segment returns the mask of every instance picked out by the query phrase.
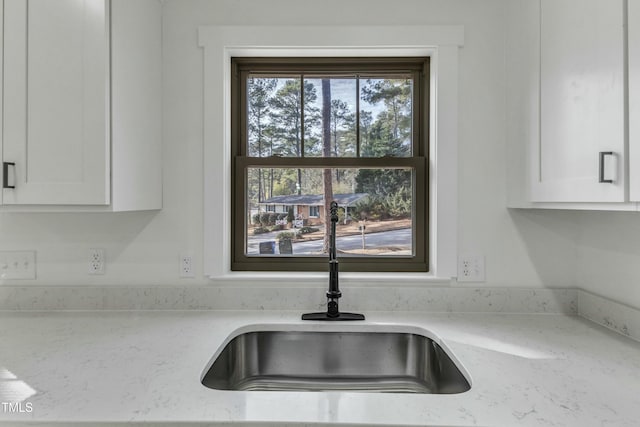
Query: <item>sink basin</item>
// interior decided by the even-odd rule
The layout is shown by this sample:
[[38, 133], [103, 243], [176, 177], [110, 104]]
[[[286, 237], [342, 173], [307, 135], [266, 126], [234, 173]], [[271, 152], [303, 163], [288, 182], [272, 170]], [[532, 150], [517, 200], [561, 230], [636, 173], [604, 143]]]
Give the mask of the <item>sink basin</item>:
[[202, 378], [202, 384], [209, 388], [222, 390], [263, 391], [347, 391], [446, 394], [461, 393], [470, 389], [470, 384], [444, 349], [432, 339], [420, 334], [403, 332], [339, 331], [251, 331], [240, 334], [229, 340], [213, 359]]

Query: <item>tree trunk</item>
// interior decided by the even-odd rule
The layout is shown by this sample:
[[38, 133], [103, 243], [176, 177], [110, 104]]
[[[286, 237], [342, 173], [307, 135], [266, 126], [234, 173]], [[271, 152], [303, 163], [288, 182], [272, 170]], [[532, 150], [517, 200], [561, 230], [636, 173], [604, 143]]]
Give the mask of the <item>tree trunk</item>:
[[264, 198], [262, 180], [262, 169], [258, 169], [258, 202], [263, 202]]
[[[327, 157], [331, 157], [331, 85], [329, 79], [322, 79], [322, 120], [323, 156]], [[323, 243], [323, 252], [329, 253], [329, 243], [331, 227], [330, 214], [330, 205], [333, 199], [332, 178], [331, 169], [324, 169], [323, 172], [324, 218], [325, 231]]]

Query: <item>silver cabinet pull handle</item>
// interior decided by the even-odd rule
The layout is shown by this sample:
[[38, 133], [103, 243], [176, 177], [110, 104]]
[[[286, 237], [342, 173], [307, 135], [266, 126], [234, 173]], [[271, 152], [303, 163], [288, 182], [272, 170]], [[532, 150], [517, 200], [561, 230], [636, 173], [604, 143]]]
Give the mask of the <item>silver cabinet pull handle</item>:
[[15, 168], [15, 163], [11, 162], [3, 162], [3, 188], [6, 189], [15, 189], [15, 185], [9, 185], [8, 182], [9, 175], [8, 171], [10, 165], [11, 166]]
[[603, 152], [599, 152], [599, 183], [611, 183], [615, 182], [611, 179], [605, 179], [605, 156], [609, 155], [613, 157], [614, 153], [610, 151], [601, 151]]

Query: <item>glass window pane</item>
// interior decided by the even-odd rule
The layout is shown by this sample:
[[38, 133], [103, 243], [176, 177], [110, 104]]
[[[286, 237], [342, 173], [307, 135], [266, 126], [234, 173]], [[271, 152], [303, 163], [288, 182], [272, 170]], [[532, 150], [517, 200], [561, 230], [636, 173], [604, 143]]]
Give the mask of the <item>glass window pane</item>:
[[386, 156], [407, 157], [412, 155], [412, 127], [413, 123], [412, 110], [412, 102], [413, 80], [408, 76], [404, 77], [400, 76], [391, 78], [361, 78], [360, 83], [360, 157], [381, 157]]
[[[304, 99], [308, 106], [305, 110], [305, 130], [309, 137], [305, 142], [305, 157], [357, 157], [356, 128], [357, 84], [355, 78], [315, 77], [305, 79], [305, 85], [311, 86], [310, 92], [314, 95], [312, 99]], [[323, 126], [326, 121], [329, 125], [329, 142], [325, 144], [323, 138]], [[325, 118], [324, 107], [325, 92], [328, 99], [328, 107]], [[306, 114], [308, 109], [311, 114]]]
[[[247, 80], [247, 131], [248, 155], [254, 157], [282, 156], [287, 157], [355, 157], [357, 153], [356, 127], [357, 83], [356, 78], [304, 78], [304, 127], [302, 123], [300, 76], [280, 77], [252, 76]], [[406, 157], [412, 155], [412, 98], [413, 82], [409, 76], [390, 76], [390, 78], [360, 78], [360, 157], [380, 157], [387, 156]], [[323, 81], [327, 83], [331, 103], [328, 117], [323, 117]], [[330, 140], [326, 148], [323, 140], [323, 122], [329, 120]], [[304, 154], [302, 145], [304, 139]]]
[[[336, 230], [338, 256], [414, 256], [413, 184], [414, 178], [412, 169], [323, 169], [249, 168], [247, 172], [247, 209], [245, 253], [250, 256], [326, 256], [325, 229], [331, 225], [326, 223], [324, 196], [324, 177], [330, 176], [332, 199], [339, 203], [339, 220]], [[262, 191], [263, 198], [256, 197]]]
[[278, 87], [282, 87], [288, 79], [250, 77], [247, 81], [247, 126], [248, 144], [247, 151], [250, 157], [267, 157], [273, 155], [276, 141], [271, 116], [271, 104]]
[[248, 155], [252, 157], [267, 157], [271, 156], [298, 157], [302, 155], [302, 141], [301, 130], [302, 126], [300, 76], [274, 78], [261, 76], [249, 76], [247, 80], [247, 115]]

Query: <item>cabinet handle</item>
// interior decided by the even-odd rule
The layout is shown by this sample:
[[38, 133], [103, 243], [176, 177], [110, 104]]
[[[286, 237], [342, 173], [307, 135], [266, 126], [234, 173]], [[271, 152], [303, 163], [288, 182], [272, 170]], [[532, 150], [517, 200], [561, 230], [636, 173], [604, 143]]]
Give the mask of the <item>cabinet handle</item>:
[[611, 183], [615, 182], [611, 179], [605, 179], [605, 156], [609, 155], [613, 157], [614, 153], [610, 151], [602, 151], [604, 152], [599, 152], [599, 183]]
[[11, 166], [15, 168], [15, 163], [11, 162], [3, 162], [3, 188], [6, 189], [15, 189], [15, 185], [8, 185], [8, 179], [9, 173], [8, 175], [9, 166]]

